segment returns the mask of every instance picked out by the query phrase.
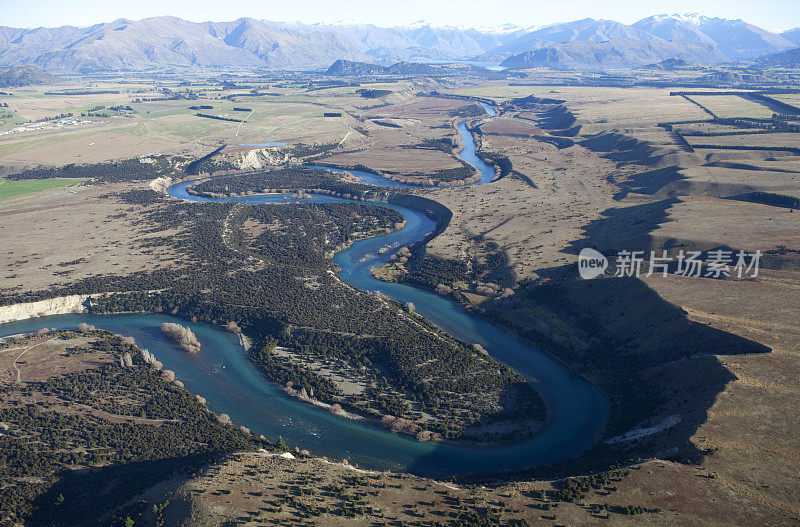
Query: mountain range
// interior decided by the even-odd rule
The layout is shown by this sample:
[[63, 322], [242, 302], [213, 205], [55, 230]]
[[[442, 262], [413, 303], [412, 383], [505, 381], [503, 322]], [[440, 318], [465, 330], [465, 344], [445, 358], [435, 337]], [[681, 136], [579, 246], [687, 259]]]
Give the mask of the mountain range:
[[640, 40], [628, 38], [621, 38], [602, 42], [578, 41], [550, 45], [507, 58], [500, 64], [506, 68], [522, 69], [538, 67], [549, 67], [557, 69], [581, 70], [624, 69], [645, 65], [670, 59], [679, 59], [702, 64], [712, 64], [724, 62], [726, 57], [713, 45], [699, 43], [683, 39], [671, 41], [661, 40]]
[[316, 69], [326, 67], [340, 59], [357, 62], [380, 63], [473, 60], [491, 62], [504, 61], [508, 67], [550, 66], [554, 68], [591, 69], [636, 67], [675, 58], [702, 64], [747, 60], [783, 52], [800, 46], [800, 28], [776, 34], [743, 21], [687, 15], [660, 15], [648, 17], [630, 25], [610, 20], [586, 19], [538, 28], [525, 28], [509, 24], [495, 28], [439, 27], [420, 22], [409, 26], [385, 28], [367, 24], [319, 24], [283, 23], [245, 18], [230, 22], [193, 22], [173, 17], [155, 17], [137, 21], [122, 19], [91, 26], [25, 29], [0, 26], [0, 67], [32, 65], [57, 74], [186, 69], [247, 70]]
[[326, 32], [302, 33], [277, 27], [252, 19], [242, 19], [232, 22], [216, 22], [196, 23], [173, 17], [157, 17], [136, 21], [121, 19], [84, 28], [67, 26], [56, 28], [20, 29], [0, 27], [0, 65], [26, 64], [38, 66], [53, 73], [89, 73], [111, 71], [141, 71], [175, 68], [240, 69], [262, 68], [267, 69], [310, 68], [326, 66], [338, 58], [361, 59], [366, 58], [338, 35]]

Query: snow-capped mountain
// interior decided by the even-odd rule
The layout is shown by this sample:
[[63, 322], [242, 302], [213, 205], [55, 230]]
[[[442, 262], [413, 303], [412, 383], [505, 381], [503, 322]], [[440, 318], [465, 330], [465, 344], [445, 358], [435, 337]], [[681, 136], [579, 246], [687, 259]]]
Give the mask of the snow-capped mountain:
[[707, 18], [695, 15], [674, 15], [670, 16], [664, 15], [655, 15], [638, 21], [631, 26], [635, 28], [665, 40], [670, 41], [683, 39], [717, 46], [715, 41], [707, 35], [701, 31], [700, 26]]
[[[635, 63], [650, 56], [654, 59], [666, 53], [676, 58], [702, 64], [753, 59], [764, 55], [778, 53], [798, 46], [791, 39], [800, 39], [800, 33], [787, 32], [785, 36], [773, 33], [743, 21], [707, 17], [696, 14], [658, 15], [645, 18], [630, 25], [608, 20], [587, 19], [544, 27], [527, 33], [489, 52], [486, 57], [503, 58], [525, 54], [520, 60], [508, 61], [507, 64], [533, 63], [540, 64], [547, 62], [580, 66], [583, 57], [587, 62], [582, 66], [593, 67], [615, 60], [617, 55], [628, 57]], [[550, 50], [545, 53], [530, 53], [538, 50]]]
[[376, 59], [388, 61], [395, 60], [463, 60], [481, 54], [525, 33], [526, 29], [513, 24], [476, 28], [460, 26], [445, 26], [437, 25], [421, 20], [410, 24], [385, 28], [370, 24], [357, 24], [346, 22], [308, 24], [296, 23], [283, 24], [272, 22], [267, 23], [302, 32], [322, 31], [336, 34], [360, 51]]
[[[731, 20], [690, 14], [650, 16], [630, 25], [611, 20], [586, 19], [540, 27], [524, 27], [514, 24], [474, 27], [440, 26], [421, 21], [396, 28], [346, 22], [308, 24], [296, 22], [285, 23], [243, 18], [235, 21], [196, 23], [173, 17], [155, 17], [137, 21], [125, 19], [84, 27], [21, 29], [0, 26], [0, 66], [33, 65], [55, 73], [124, 70], [134, 71], [179, 68], [242, 69], [304, 69], [326, 67], [337, 59], [388, 64], [404, 61], [500, 60], [527, 53], [526, 59], [510, 63], [544, 63], [580, 65], [582, 59], [593, 69], [612, 62], [637, 67], [640, 60], [659, 61], [675, 57], [701, 64], [750, 59], [791, 49], [800, 45], [800, 30], [792, 30], [779, 35], [740, 20]], [[619, 56], [630, 57], [631, 63], [620, 62]]]

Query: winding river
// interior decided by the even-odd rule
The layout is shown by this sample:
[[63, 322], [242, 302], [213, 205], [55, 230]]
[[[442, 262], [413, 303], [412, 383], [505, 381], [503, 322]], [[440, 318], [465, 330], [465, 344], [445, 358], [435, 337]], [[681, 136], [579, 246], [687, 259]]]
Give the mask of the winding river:
[[[370, 269], [388, 262], [393, 251], [378, 254], [378, 249], [387, 246], [398, 248], [419, 241], [435, 228], [434, 222], [419, 210], [387, 203], [365, 202], [399, 211], [406, 219], [405, 227], [388, 235], [359, 241], [334, 256], [344, 281], [359, 289], [382, 292], [398, 302], [413, 302], [417, 312], [450, 334], [471, 343], [479, 343], [496, 359], [510, 366], [534, 386], [548, 407], [548, 419], [541, 431], [531, 438], [512, 444], [493, 446], [460, 445], [449, 443], [424, 443], [388, 432], [370, 423], [337, 417], [325, 410], [288, 397], [255, 366], [242, 351], [233, 335], [204, 324], [188, 324], [204, 345], [200, 353], [189, 355], [162, 339], [159, 325], [172, 317], [158, 314], [82, 315], [57, 315], [0, 325], [0, 336], [36, 330], [42, 327], [67, 328], [82, 322], [134, 337], [140, 346], [147, 348], [193, 392], [205, 396], [210, 410], [229, 414], [234, 422], [249, 427], [252, 432], [274, 438], [281, 435], [289, 444], [337, 459], [345, 459], [364, 468], [396, 470], [432, 477], [496, 472], [550, 464], [575, 457], [600, 439], [608, 416], [607, 401], [593, 385], [573, 374], [552, 358], [481, 318], [468, 314], [461, 306], [445, 298], [407, 285], [382, 282], [372, 276]], [[170, 187], [170, 195], [187, 200], [242, 202], [254, 204], [295, 202], [289, 195], [266, 195], [212, 199], [190, 195], [185, 191], [192, 181]], [[491, 181], [495, 172], [475, 155], [475, 143], [464, 122], [457, 125], [464, 147], [459, 156], [481, 171], [481, 184]], [[398, 187], [403, 185], [372, 174], [351, 171], [373, 185]], [[352, 201], [324, 195], [311, 195], [305, 202], [324, 203]]]

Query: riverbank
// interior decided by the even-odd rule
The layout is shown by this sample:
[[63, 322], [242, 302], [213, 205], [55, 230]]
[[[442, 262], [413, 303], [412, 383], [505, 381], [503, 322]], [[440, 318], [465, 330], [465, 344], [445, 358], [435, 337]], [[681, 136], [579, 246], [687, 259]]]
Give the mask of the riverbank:
[[[463, 485], [406, 475], [362, 470], [347, 463], [331, 463], [317, 458], [298, 458], [271, 453], [256, 452], [236, 454], [188, 479], [169, 496], [167, 512], [178, 510], [190, 511], [181, 516], [184, 525], [195, 527], [210, 525], [225, 525], [249, 514], [253, 509], [267, 511], [271, 520], [289, 524], [299, 515], [308, 514], [313, 525], [336, 525], [355, 522], [374, 524], [393, 524], [412, 523], [414, 519], [455, 518], [462, 525], [532, 525], [556, 519], [568, 525], [583, 525], [609, 518], [612, 522], [625, 522], [630, 498], [629, 491], [620, 493], [617, 487], [627, 487], [631, 474], [666, 467], [652, 463], [643, 470], [634, 469], [557, 481], [529, 481], [481, 486]], [[638, 520], [675, 520], [679, 515], [654, 509], [640, 509]], [[287, 481], [295, 482], [293, 499], [285, 499], [283, 489]], [[581, 502], [585, 499], [610, 505], [608, 509], [601, 505], [587, 506]]]
[[67, 296], [26, 303], [22, 303], [0, 306], [0, 324], [11, 322], [52, 315], [75, 313], [84, 313], [90, 310], [90, 300], [94, 295], [71, 295]]

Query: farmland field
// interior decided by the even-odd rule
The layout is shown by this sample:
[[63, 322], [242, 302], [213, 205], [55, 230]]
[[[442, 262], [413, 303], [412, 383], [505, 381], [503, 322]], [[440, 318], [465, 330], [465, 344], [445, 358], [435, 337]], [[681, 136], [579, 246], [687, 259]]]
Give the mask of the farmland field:
[[75, 185], [85, 181], [85, 179], [79, 178], [54, 178], [50, 179], [25, 181], [0, 181], [0, 200], [16, 197], [51, 189]]
[[800, 148], [800, 141], [798, 141], [798, 134], [792, 133], [779, 133], [757, 134], [749, 133], [749, 134], [703, 137], [705, 136], [691, 136], [687, 137], [688, 142], [693, 145], [710, 145], [748, 147], [756, 147], [760, 148], [777, 147]]
[[718, 117], [723, 118], [748, 117], [755, 118], [771, 118], [774, 112], [766, 106], [756, 103], [735, 95], [727, 95], [699, 96], [691, 95], [691, 99], [706, 107]]

